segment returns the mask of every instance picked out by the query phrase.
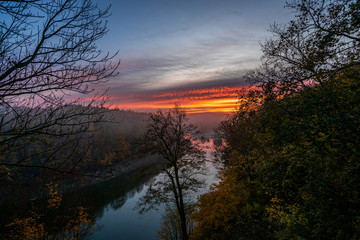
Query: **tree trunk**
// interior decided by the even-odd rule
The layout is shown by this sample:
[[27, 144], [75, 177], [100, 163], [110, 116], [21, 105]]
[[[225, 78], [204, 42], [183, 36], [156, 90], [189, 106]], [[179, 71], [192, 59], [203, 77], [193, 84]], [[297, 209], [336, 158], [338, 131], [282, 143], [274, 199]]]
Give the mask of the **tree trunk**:
[[188, 235], [187, 231], [186, 218], [184, 209], [184, 205], [181, 203], [180, 202], [180, 207], [179, 211], [181, 226], [181, 239], [184, 240], [188, 240]]
[[179, 179], [178, 170], [177, 166], [175, 164], [174, 168], [175, 172], [175, 179], [178, 190], [179, 203], [178, 212], [180, 217], [181, 231], [181, 239], [184, 240], [188, 240], [187, 226], [186, 221], [185, 207], [184, 206], [182, 190]]

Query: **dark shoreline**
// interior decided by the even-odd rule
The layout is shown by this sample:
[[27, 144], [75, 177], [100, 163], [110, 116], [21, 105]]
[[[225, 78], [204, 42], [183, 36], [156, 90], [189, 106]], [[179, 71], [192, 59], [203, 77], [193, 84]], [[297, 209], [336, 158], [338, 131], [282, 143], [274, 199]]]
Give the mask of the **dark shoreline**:
[[79, 188], [107, 181], [114, 178], [124, 175], [136, 170], [161, 163], [160, 157], [156, 155], [150, 155], [142, 157], [139, 158], [129, 159], [124, 162], [116, 164], [116, 165], [109, 167], [105, 170], [94, 174], [94, 177], [84, 177], [79, 181], [74, 182], [74, 185], [72, 189], [69, 189], [70, 191], [75, 188]]

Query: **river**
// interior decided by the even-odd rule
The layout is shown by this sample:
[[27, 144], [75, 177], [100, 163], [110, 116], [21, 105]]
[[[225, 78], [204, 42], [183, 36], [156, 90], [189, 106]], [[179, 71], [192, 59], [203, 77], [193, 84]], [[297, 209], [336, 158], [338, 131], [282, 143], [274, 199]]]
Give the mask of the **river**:
[[[13, 209], [2, 207], [2, 223], [10, 218], [13, 219], [32, 219], [34, 220], [26, 223], [34, 229], [45, 229], [45, 233], [50, 236], [62, 236], [69, 237], [68, 229], [76, 225], [84, 229], [83, 234], [88, 238], [97, 240], [108, 239], [130, 239], [135, 240], [154, 239], [158, 239], [157, 233], [160, 229], [165, 206], [160, 206], [159, 210], [151, 210], [143, 214], [139, 214], [135, 208], [139, 199], [144, 195], [147, 190], [149, 185], [162, 175], [158, 170], [156, 165], [141, 168], [115, 178], [63, 194], [60, 207], [50, 209], [48, 201], [40, 200], [30, 202], [25, 202]], [[194, 199], [203, 193], [208, 191], [211, 184], [217, 181], [217, 170], [210, 161], [206, 167], [207, 173], [204, 177], [206, 181], [206, 185], [195, 194]], [[205, 146], [206, 153], [209, 160], [213, 159], [213, 151], [210, 146]], [[2, 237], [5, 239], [12, 239], [6, 233]], [[25, 225], [24, 221], [20, 222]], [[6, 224], [10, 224], [8, 220]]]
[[[160, 177], [161, 173], [158, 173], [145, 182], [141, 182], [135, 187], [129, 191], [124, 196], [125, 202], [120, 208], [112, 207], [111, 203], [104, 207], [103, 214], [98, 218], [97, 223], [103, 226], [103, 228], [95, 233], [93, 239], [99, 240], [116, 238], [120, 237], [123, 239], [142, 240], [146, 239], [153, 240], [158, 239], [157, 233], [160, 229], [165, 206], [160, 206], [159, 210], [151, 210], [143, 214], [139, 214], [135, 209], [138, 201], [146, 192], [150, 183], [155, 181], [157, 177]], [[204, 178], [206, 183], [204, 188], [199, 190], [194, 197], [195, 199], [202, 194], [209, 191], [209, 187], [218, 180], [217, 175], [217, 169], [211, 162], [206, 165], [207, 174]], [[213, 152], [210, 147], [206, 149], [207, 159], [209, 160], [213, 160]]]

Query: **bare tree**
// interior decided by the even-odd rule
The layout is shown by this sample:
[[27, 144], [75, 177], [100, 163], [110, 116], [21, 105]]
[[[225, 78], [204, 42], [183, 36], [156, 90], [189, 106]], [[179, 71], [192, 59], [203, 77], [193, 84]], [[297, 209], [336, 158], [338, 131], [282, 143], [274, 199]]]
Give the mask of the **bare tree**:
[[36, 141], [44, 143], [52, 142], [52, 148], [49, 143], [44, 151], [48, 152], [47, 156], [35, 164], [28, 160], [34, 157], [31, 152], [22, 160], [11, 161], [8, 156], [0, 161], [0, 166], [43, 167], [51, 169], [60, 170], [59, 166], [55, 166], [51, 161], [59, 149], [65, 146], [69, 146], [73, 149], [92, 127], [92, 123], [104, 120], [106, 109], [104, 105], [106, 98], [103, 94], [95, 94], [83, 103], [81, 99], [71, 100], [73, 93], [82, 94], [89, 94], [94, 91], [92, 84], [97, 84], [105, 81], [110, 77], [115, 75], [120, 61], [114, 61], [114, 55], [104, 54], [95, 44], [107, 31], [107, 19], [109, 15], [109, 8], [102, 10], [90, 0], [26, 0], [24, 1], [0, 1], [0, 156], [4, 156], [23, 148]]
[[162, 203], [173, 203], [176, 207], [180, 220], [181, 230], [181, 239], [188, 239], [187, 219], [186, 208], [188, 194], [195, 191], [204, 184], [197, 174], [202, 174], [205, 161], [204, 153], [199, 147], [199, 143], [193, 139], [197, 134], [196, 127], [188, 122], [185, 112], [179, 107], [175, 105], [175, 108], [165, 113], [161, 111], [151, 115], [149, 120], [147, 132], [145, 138], [145, 143], [147, 148], [151, 149], [153, 153], [160, 155], [164, 163], [162, 167], [164, 178], [159, 177], [155, 183], [151, 185], [146, 194], [139, 203], [140, 212], [154, 208]]
[[248, 79], [262, 88], [262, 92], [270, 99], [275, 99], [279, 96], [290, 94], [307, 87], [317, 84], [324, 84], [338, 75], [360, 65], [359, 57], [360, 31], [360, 5], [359, 1], [353, 0], [294, 0], [289, 2], [286, 6], [297, 13], [297, 18], [285, 25], [273, 24], [269, 30], [273, 33], [273, 37], [262, 44], [262, 49], [264, 54], [262, 58], [262, 66], [247, 75]]

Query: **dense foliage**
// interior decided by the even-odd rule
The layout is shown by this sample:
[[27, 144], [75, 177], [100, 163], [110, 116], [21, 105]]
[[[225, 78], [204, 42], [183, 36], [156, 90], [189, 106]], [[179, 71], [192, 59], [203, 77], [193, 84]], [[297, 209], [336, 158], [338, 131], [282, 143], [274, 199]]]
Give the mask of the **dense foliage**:
[[354, 239], [359, 237], [360, 201], [360, 164], [359, 160], [360, 146], [360, 111], [358, 103], [360, 99], [360, 82], [342, 75], [338, 80], [329, 82], [323, 86], [317, 86], [303, 91], [296, 95], [263, 105], [259, 111], [240, 111], [220, 127], [228, 144], [224, 150], [224, 155], [229, 166], [222, 172], [222, 180], [211, 192], [200, 199], [200, 210], [198, 214], [200, 239], [228, 239], [235, 233], [253, 239]]
[[259, 91], [250, 93], [243, 101], [237, 112], [219, 127], [220, 137], [227, 141], [222, 150], [222, 156], [227, 165], [221, 174], [221, 182], [214, 186], [211, 192], [202, 196], [199, 201], [199, 208], [194, 217], [197, 221], [194, 238], [202, 239], [358, 239], [360, 235], [360, 116], [359, 17], [360, 6], [358, 1], [294, 1], [289, 6], [298, 12], [297, 19], [281, 29], [275, 26], [274, 31], [274, 38], [263, 45], [264, 53], [263, 66], [247, 75], [259, 87]]

